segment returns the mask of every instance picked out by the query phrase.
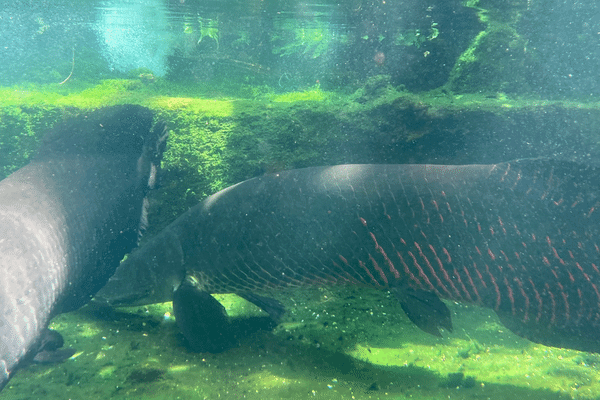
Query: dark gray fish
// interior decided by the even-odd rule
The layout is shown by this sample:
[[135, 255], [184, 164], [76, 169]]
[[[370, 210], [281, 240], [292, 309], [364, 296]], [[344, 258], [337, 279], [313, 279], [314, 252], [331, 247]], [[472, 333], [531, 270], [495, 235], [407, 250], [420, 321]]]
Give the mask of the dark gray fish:
[[[152, 130], [153, 112], [140, 106], [127, 105], [108, 108], [85, 114], [57, 127], [46, 139], [37, 156], [27, 165], [0, 182], [0, 264], [2, 271], [0, 278], [0, 388], [4, 386], [19, 364], [33, 359], [37, 351], [53, 351], [44, 344], [48, 321], [58, 313], [73, 310], [86, 303], [113, 273], [123, 256], [135, 246], [144, 214], [145, 195], [153, 183], [164, 147], [165, 131], [164, 124], [157, 124]], [[47, 354], [37, 360], [45, 361], [50, 358]]]
[[[452, 329], [450, 314], [442, 299], [477, 304], [494, 309], [506, 325], [516, 333], [543, 344], [600, 352], [600, 170], [569, 162], [537, 159], [490, 165], [346, 165], [285, 171], [244, 181], [211, 196], [187, 212], [129, 256], [96, 299], [114, 304], [138, 304], [171, 300], [173, 290], [182, 282], [188, 300], [191, 285], [205, 293], [233, 292], [247, 297], [254, 293], [266, 294], [287, 286], [354, 284], [390, 290], [396, 295], [410, 319], [426, 332], [440, 336], [439, 328]], [[191, 312], [184, 317], [187, 322], [202, 315]], [[211, 350], [211, 345], [197, 348]]]

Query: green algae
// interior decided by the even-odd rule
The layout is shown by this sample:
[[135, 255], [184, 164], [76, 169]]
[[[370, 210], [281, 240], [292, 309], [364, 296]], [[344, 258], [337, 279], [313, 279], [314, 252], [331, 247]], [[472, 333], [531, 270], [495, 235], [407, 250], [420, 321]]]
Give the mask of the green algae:
[[483, 29], [472, 39], [470, 44], [457, 58], [447, 81], [444, 86], [451, 90], [463, 93], [471, 93], [495, 91], [503, 91], [522, 94], [535, 92], [530, 83], [536, 80], [532, 77], [533, 71], [540, 71], [540, 63], [534, 49], [528, 48], [527, 35], [519, 30], [519, 23], [529, 3], [519, 1], [511, 2], [504, 2], [500, 5], [493, 1], [469, 0], [462, 2], [466, 7], [474, 9], [480, 21], [483, 25]]
[[368, 79], [361, 88], [348, 95], [326, 91], [317, 86], [306, 90], [279, 94], [263, 88], [242, 91], [251, 97], [237, 97], [209, 90], [204, 86], [191, 87], [158, 79], [151, 81], [138, 78], [105, 80], [95, 85], [73, 82], [71, 86], [52, 85], [0, 88], [3, 106], [0, 111], [1, 143], [4, 149], [0, 165], [4, 176], [23, 165], [34, 152], [45, 131], [74, 113], [107, 105], [130, 103], [145, 105], [156, 111], [157, 117], [167, 122], [171, 134], [162, 165], [164, 173], [160, 189], [152, 194], [153, 202], [150, 233], [161, 228], [201, 199], [227, 186], [263, 173], [315, 165], [369, 162], [404, 162], [403, 155], [395, 150], [399, 144], [424, 140], [437, 132], [450, 131], [468, 123], [473, 135], [492, 126], [510, 125], [512, 120], [525, 116], [531, 120], [554, 113], [578, 115], [579, 125], [591, 133], [598, 117], [598, 104], [517, 97], [503, 92], [479, 93], [458, 93], [444, 88], [425, 93], [411, 93], [400, 87], [393, 87], [389, 76], [379, 75]]
[[[598, 373], [593, 364], [582, 362], [588, 355], [577, 351], [556, 349], [530, 343], [506, 331], [490, 311], [474, 307], [450, 305], [455, 325], [454, 333], [445, 332], [442, 339], [422, 333], [406, 319], [395, 299], [383, 292], [340, 287], [336, 288], [305, 288], [275, 294], [289, 309], [281, 324], [272, 332], [261, 331], [241, 340], [240, 346], [219, 354], [194, 354], [187, 351], [173, 321], [170, 303], [151, 306], [119, 309], [106, 314], [90, 307], [57, 317], [52, 326], [63, 334], [67, 345], [79, 350], [74, 357], [59, 365], [34, 365], [20, 371], [4, 391], [14, 399], [69, 398], [157, 399], [180, 398], [196, 399], [213, 398], [272, 398], [377, 399], [405, 397], [420, 399], [469, 399], [476, 398], [595, 399], [600, 393]], [[232, 318], [250, 318], [262, 313], [237, 296], [220, 295]], [[451, 385], [454, 373], [472, 378], [460, 380], [458, 386]], [[466, 357], [461, 349], [471, 349]]]
[[271, 96], [271, 100], [274, 102], [283, 102], [290, 103], [295, 102], [314, 101], [321, 102], [327, 100], [333, 96], [333, 93], [329, 93], [322, 91], [318, 86], [311, 90], [292, 92], [276, 95]]

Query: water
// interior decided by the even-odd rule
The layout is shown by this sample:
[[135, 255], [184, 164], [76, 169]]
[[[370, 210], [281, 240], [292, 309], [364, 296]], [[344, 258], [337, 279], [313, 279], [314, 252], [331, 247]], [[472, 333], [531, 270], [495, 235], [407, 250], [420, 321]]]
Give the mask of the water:
[[147, 68], [158, 76], [164, 76], [167, 71], [167, 57], [170, 51], [173, 34], [170, 30], [166, 7], [161, 0], [153, 1], [134, 1], [104, 2], [97, 8], [98, 20], [94, 25], [100, 43], [102, 56], [108, 61], [110, 69], [125, 72], [139, 68]]
[[[282, 2], [212, 2], [131, 0], [87, 2], [76, 7], [72, 2], [59, 1], [42, 5], [25, 2], [12, 3], [3, 10], [1, 27], [4, 40], [1, 83], [12, 84], [24, 81], [48, 83], [69, 70], [73, 51], [80, 67], [93, 69], [96, 75], [84, 77], [90, 79], [122, 74], [144, 68], [156, 76], [182, 80], [207, 80], [227, 74], [246, 75], [251, 79], [289, 90], [317, 83], [341, 86], [352, 80], [389, 72], [402, 84], [432, 86], [441, 82], [442, 77], [431, 76], [425, 81], [413, 82], [419, 64], [433, 64], [434, 57], [439, 63], [438, 56], [424, 57], [436, 43], [445, 19], [441, 7], [425, 6], [416, 1], [402, 3], [396, 6], [365, 4]], [[476, 20], [472, 12], [459, 19]], [[450, 63], [439, 69], [447, 76]], [[40, 61], [47, 66], [40, 71]]]
[[[509, 0], [504, 2], [455, 0], [362, 1], [234, 0], [87, 0], [0, 0], [0, 178], [25, 165], [49, 127], [77, 112], [122, 103], [138, 103], [152, 108], [169, 125], [170, 134], [159, 191], [151, 195], [150, 236], [207, 195], [249, 177], [290, 168], [347, 163], [495, 163], [523, 157], [555, 157], [597, 165], [600, 159], [600, 7], [595, 0], [569, 1]], [[485, 398], [594, 399], [600, 397], [599, 355], [536, 345], [509, 332], [490, 310], [451, 304], [455, 330], [437, 338], [423, 333], [407, 320], [397, 302], [384, 292], [369, 293], [353, 288], [327, 288], [279, 294], [289, 313], [275, 331], [243, 336], [239, 347], [219, 355], [188, 353], [171, 316], [171, 304], [109, 311], [90, 308], [56, 317], [53, 325], [80, 354], [60, 365], [24, 367], [1, 394], [13, 398], [352, 398]], [[225, 296], [224, 300], [231, 315], [265, 316], [238, 299]]]
[[[89, 1], [82, 4], [62, 0], [53, 2], [7, 2], [0, 15], [0, 33], [3, 39], [0, 83], [37, 82], [47, 83], [69, 72], [73, 50], [76, 57], [89, 74], [79, 78], [97, 79], [145, 68], [156, 76], [182, 80], [207, 80], [225, 75], [246, 76], [255, 81], [291, 90], [318, 82], [330, 88], [339, 88], [378, 74], [390, 74], [394, 83], [412, 90], [428, 90], [447, 84], [456, 59], [489, 23], [487, 52], [510, 53], [505, 65], [486, 65], [497, 88], [506, 92], [532, 92], [547, 96], [589, 96], [598, 93], [598, 85], [594, 79], [598, 62], [598, 32], [600, 28], [597, 5], [563, 3], [552, 7], [533, 1], [516, 1], [505, 7], [505, 18], [478, 12], [479, 8], [462, 7], [459, 1], [428, 3], [414, 0], [391, 4], [384, 2], [313, 3], [292, 1], [237, 1], [217, 2], [148, 0], [108, 1]], [[496, 22], [509, 23], [516, 31], [492, 27]], [[455, 82], [461, 90], [477, 82]], [[504, 70], [492, 71], [499, 68], [515, 70], [517, 77]]]

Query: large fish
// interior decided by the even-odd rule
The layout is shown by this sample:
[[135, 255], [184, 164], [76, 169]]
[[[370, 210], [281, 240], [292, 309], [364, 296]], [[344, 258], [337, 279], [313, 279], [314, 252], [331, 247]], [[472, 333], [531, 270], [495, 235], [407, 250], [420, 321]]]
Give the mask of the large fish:
[[58, 127], [47, 137], [38, 154], [30, 163], [0, 182], [0, 347], [0, 388], [4, 386], [19, 364], [33, 358], [38, 350], [45, 349], [46, 330], [50, 319], [58, 313], [73, 310], [86, 303], [97, 290], [103, 286], [122, 258], [136, 244], [144, 212], [145, 195], [153, 183], [164, 146], [164, 124], [156, 124], [152, 130], [153, 112], [140, 106], [117, 106], [82, 115]]
[[[127, 258], [97, 298], [113, 304], [139, 304], [170, 300], [175, 288], [174, 307], [179, 324], [206, 313], [208, 344], [192, 337], [199, 350], [220, 350], [219, 333], [209, 333], [209, 325], [224, 322], [208, 293], [235, 292], [278, 314], [277, 304], [258, 296], [287, 286], [355, 284], [390, 290], [397, 296], [409, 318], [425, 331], [439, 336], [439, 328], [453, 329], [449, 311], [441, 299], [477, 304], [494, 309], [511, 330], [534, 341], [550, 345], [600, 352], [600, 169], [562, 161], [534, 159], [490, 165], [348, 165], [292, 170], [250, 179], [212, 195], [188, 211]], [[195, 311], [187, 312], [184, 306], [193, 298]], [[181, 328], [187, 337], [194, 335], [185, 325]], [[193, 287], [201, 291], [199, 296], [192, 295]]]

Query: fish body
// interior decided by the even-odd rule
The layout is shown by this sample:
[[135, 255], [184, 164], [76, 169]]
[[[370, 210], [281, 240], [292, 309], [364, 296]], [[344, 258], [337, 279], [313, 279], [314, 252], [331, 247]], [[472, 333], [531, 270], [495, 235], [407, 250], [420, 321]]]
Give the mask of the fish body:
[[27, 165], [0, 182], [0, 264], [2, 268], [0, 279], [0, 387], [4, 386], [19, 364], [34, 357], [51, 318], [59, 313], [73, 310], [84, 304], [103, 285], [122, 259], [136, 244], [144, 210], [145, 195], [153, 182], [162, 151], [164, 138], [164, 126], [157, 124], [152, 131], [153, 115], [148, 109], [137, 106], [118, 106], [85, 114], [57, 127], [42, 146], [38, 155]]
[[294, 170], [253, 178], [218, 192], [192, 208], [127, 258], [96, 299], [115, 304], [139, 304], [171, 300], [173, 290], [180, 285], [187, 287], [191, 276], [195, 286], [206, 293], [264, 294], [290, 286], [352, 284], [390, 290], [397, 296], [410, 319], [427, 332], [439, 335], [439, 328], [451, 329], [450, 313], [440, 299], [477, 304], [495, 310], [509, 329], [538, 343], [600, 352], [600, 266], [599, 227], [600, 212], [599, 169], [564, 161], [533, 159], [489, 165], [345, 165]]

